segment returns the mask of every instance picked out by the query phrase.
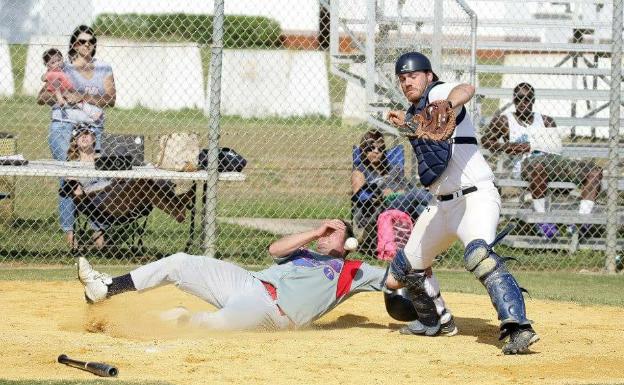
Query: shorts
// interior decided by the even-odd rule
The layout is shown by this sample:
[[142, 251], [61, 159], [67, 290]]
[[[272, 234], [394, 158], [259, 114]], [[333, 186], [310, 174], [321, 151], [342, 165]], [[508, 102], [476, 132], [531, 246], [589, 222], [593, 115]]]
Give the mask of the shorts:
[[593, 161], [585, 161], [567, 158], [560, 155], [554, 154], [541, 153], [541, 154], [532, 155], [522, 162], [522, 178], [526, 180], [531, 180], [530, 175], [535, 166], [539, 164], [543, 165], [548, 181], [570, 182], [581, 185], [591, 171], [599, 168]]

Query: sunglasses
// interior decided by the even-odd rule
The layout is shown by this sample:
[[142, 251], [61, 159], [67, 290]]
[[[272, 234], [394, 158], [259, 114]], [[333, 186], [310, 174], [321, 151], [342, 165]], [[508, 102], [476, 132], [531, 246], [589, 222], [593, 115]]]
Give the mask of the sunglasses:
[[76, 44], [84, 45], [87, 43], [92, 44], [90, 45], [95, 45], [97, 41], [98, 40], [94, 37], [90, 38], [92, 39], [78, 39], [76, 42]]
[[385, 150], [385, 145], [369, 144], [365, 144], [363, 148], [363, 151], [366, 152], [371, 152], [375, 150], [375, 149], [379, 151], [380, 152], [384, 152]]

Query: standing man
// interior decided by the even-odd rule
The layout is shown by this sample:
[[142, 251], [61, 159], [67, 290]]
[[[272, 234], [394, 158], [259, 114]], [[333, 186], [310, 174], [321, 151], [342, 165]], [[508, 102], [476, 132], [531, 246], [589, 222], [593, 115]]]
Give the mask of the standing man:
[[[78, 258], [78, 276], [85, 289], [85, 297], [88, 303], [101, 302], [111, 296], [130, 291], [144, 291], [166, 284], [174, 284], [182, 290], [198, 297], [218, 308], [217, 311], [191, 314], [184, 308], [176, 308], [166, 313], [166, 318], [188, 323], [193, 326], [219, 330], [267, 329], [272, 330], [307, 326], [356, 293], [370, 291], [381, 291], [386, 270], [355, 260], [345, 259], [346, 255], [357, 246], [351, 226], [339, 219], [327, 220], [318, 228], [284, 237], [272, 243], [267, 251], [274, 257], [275, 264], [260, 272], [250, 272], [234, 264], [209, 257], [178, 253], [140, 267], [124, 275], [112, 277], [94, 270], [85, 258]], [[393, 319], [414, 320], [413, 308], [400, 293], [385, 293], [386, 306]], [[429, 283], [434, 291], [439, 290], [435, 277], [431, 277]], [[303, 247], [316, 241], [317, 252]], [[438, 291], [436, 300], [439, 307], [444, 305]]]
[[[435, 256], [446, 250], [458, 239], [465, 245], [464, 265], [485, 286], [500, 320], [501, 339], [508, 338], [502, 349], [504, 354], [524, 353], [539, 339], [526, 316], [524, 300], [520, 287], [505, 265], [504, 260], [493, 251], [493, 247], [505, 234], [496, 237], [501, 202], [499, 194], [493, 182], [494, 176], [479, 150], [473, 126], [464, 106], [474, 95], [475, 90], [472, 85], [441, 83], [432, 69], [429, 59], [421, 53], [411, 52], [401, 55], [394, 66], [402, 90], [411, 105], [407, 111], [390, 111], [387, 118], [390, 122], [406, 133], [417, 156], [420, 181], [434, 196], [427, 208], [418, 219], [404, 249], [399, 251], [392, 263], [386, 285], [393, 289], [405, 287], [418, 314], [418, 319], [407, 325], [411, 334], [431, 336], [439, 334], [441, 325], [440, 315], [435, 309], [434, 300], [425, 288], [426, 270], [432, 266]], [[422, 135], [422, 125], [415, 125], [423, 115], [426, 119], [436, 109], [448, 111], [439, 121], [444, 124], [447, 117], [454, 118], [456, 126], [450, 138], [441, 140], [426, 139]], [[429, 104], [435, 101], [437, 105], [433, 110]]]
[[[502, 114], [493, 118], [481, 140], [483, 147], [495, 152], [518, 156], [513, 168], [514, 176], [530, 181], [529, 188], [531, 192], [534, 211], [543, 214], [546, 210], [546, 199], [547, 183], [552, 180], [571, 182], [581, 185], [581, 200], [579, 206], [579, 214], [584, 215], [590, 214], [594, 207], [596, 198], [600, 190], [602, 175], [602, 169], [593, 163], [561, 157], [562, 141], [553, 118], [534, 111], [535, 93], [534, 88], [528, 83], [520, 83], [514, 88], [513, 97], [515, 111]], [[549, 239], [555, 237], [558, 232], [556, 225], [549, 223], [538, 223], [535, 228], [542, 236]], [[585, 235], [589, 228], [588, 224], [580, 227], [580, 235]], [[572, 233], [577, 230], [575, 225], [570, 225], [567, 230]]]

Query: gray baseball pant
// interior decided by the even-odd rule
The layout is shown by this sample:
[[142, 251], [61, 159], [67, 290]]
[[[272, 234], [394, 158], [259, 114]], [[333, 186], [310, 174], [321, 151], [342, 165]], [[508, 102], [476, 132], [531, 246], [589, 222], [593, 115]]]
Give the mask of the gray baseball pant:
[[260, 280], [252, 276], [250, 272], [234, 264], [209, 257], [191, 255], [184, 253], [177, 253], [160, 260], [141, 266], [130, 273], [136, 288], [139, 292], [172, 283], [183, 291], [198, 297], [218, 308], [215, 312], [199, 312], [192, 315], [190, 321], [192, 325], [218, 330], [233, 330], [264, 329], [271, 330], [287, 328], [291, 323], [286, 316], [281, 315], [275, 303], [268, 293]]

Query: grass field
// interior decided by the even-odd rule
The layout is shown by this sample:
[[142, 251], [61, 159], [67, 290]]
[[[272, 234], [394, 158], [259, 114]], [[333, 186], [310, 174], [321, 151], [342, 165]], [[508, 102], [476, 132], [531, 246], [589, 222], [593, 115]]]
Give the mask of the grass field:
[[[338, 116], [322, 117], [246, 119], [234, 116], [223, 116], [221, 123], [220, 146], [234, 148], [249, 161], [245, 173], [248, 179], [243, 183], [221, 183], [218, 187], [218, 215], [222, 217], [308, 218], [350, 217], [350, 195], [351, 147], [368, 127], [345, 125]], [[13, 218], [0, 220], [0, 261], [24, 263], [71, 263], [72, 259], [57, 223], [57, 178], [13, 178], [16, 184]], [[11, 52], [14, 76], [18, 95], [11, 98], [0, 98], [0, 129], [17, 135], [18, 151], [30, 159], [50, 158], [47, 141], [50, 108], [37, 105], [33, 97], [20, 95], [26, 57], [26, 46], [11, 45]], [[158, 148], [158, 137], [162, 134], [181, 131], [199, 132], [205, 147], [208, 134], [208, 119], [202, 110], [156, 111], [140, 108], [125, 110], [114, 108], [107, 112], [106, 132], [145, 134], [147, 160], [155, 160]], [[156, 258], [183, 249], [187, 238], [188, 223], [182, 226], [160, 212], [154, 212], [150, 217], [145, 238], [146, 254], [135, 257], [123, 251], [118, 255], [102, 256], [112, 263], [124, 263]], [[501, 247], [501, 253], [519, 258], [516, 269], [583, 270], [599, 271], [604, 265], [604, 256], [601, 252], [581, 251], [568, 256], [567, 251], [521, 250]], [[267, 261], [265, 247], [276, 236], [266, 232], [233, 225], [218, 224], [217, 252], [219, 257], [232, 258], [245, 263], [262, 263]], [[339, 105], [344, 99], [346, 82], [330, 73], [330, 103]], [[441, 267], [462, 268], [462, 250], [455, 246], [440, 261]], [[482, 114], [489, 115], [497, 108], [498, 100], [486, 99], [482, 105]], [[500, 75], [481, 79], [481, 85], [492, 87], [500, 85]], [[203, 46], [202, 57], [205, 73], [209, 62], [209, 50]], [[195, 246], [189, 251], [199, 253], [201, 248]], [[407, 171], [412, 170], [408, 158]]]

